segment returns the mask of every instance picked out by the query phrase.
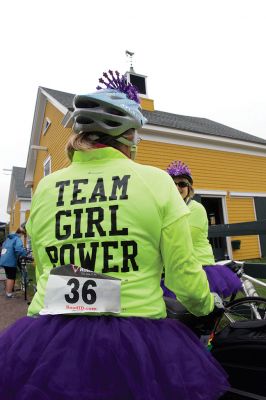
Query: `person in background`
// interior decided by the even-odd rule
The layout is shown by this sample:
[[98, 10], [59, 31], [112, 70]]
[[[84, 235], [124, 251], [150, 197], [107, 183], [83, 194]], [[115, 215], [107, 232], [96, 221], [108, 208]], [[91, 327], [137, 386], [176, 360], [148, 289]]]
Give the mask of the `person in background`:
[[166, 309], [160, 286], [160, 278], [164, 264], [168, 284], [184, 305], [195, 315], [205, 315], [211, 313], [218, 297], [210, 292], [206, 276], [200, 265], [193, 257], [192, 241], [187, 218], [188, 210], [169, 176], [162, 170], [133, 162], [138, 141], [137, 130], [146, 122], [140, 110], [137, 90], [117, 72], [108, 71], [100, 81], [106, 89], [99, 88], [98, 92], [75, 97], [69, 123], [73, 130], [67, 145], [67, 153], [72, 165], [42, 178], [34, 194], [27, 231], [31, 238], [38, 278], [37, 291], [29, 308], [28, 316], [11, 326], [0, 338], [0, 391], [6, 399], [97, 400], [217, 400], [228, 386], [226, 374], [193, 333], [185, 326], [177, 321], [166, 319]]
[[208, 219], [206, 211], [203, 205], [193, 199], [194, 194], [192, 174], [188, 166], [180, 161], [173, 161], [168, 167], [166, 171], [172, 178], [180, 194], [190, 211], [189, 217], [188, 217], [192, 238], [195, 255], [201, 265], [210, 265], [215, 263], [212, 248], [208, 239]]
[[[188, 219], [191, 232], [194, 251], [194, 254], [198, 262], [203, 266], [208, 278], [211, 291], [215, 292], [223, 297], [227, 297], [232, 294], [242, 289], [242, 284], [239, 278], [228, 267], [218, 264], [214, 265], [215, 263], [212, 247], [208, 239], [208, 219], [206, 211], [203, 205], [193, 199], [194, 194], [193, 183], [193, 179], [190, 168], [180, 160], [178, 161], [173, 161], [168, 167], [166, 171], [172, 178], [179, 192], [190, 211]], [[165, 295], [172, 297], [174, 296], [165, 289]]]
[[23, 243], [20, 237], [26, 233], [24, 229], [20, 227], [16, 232], [8, 235], [2, 246], [0, 261], [0, 265], [5, 269], [6, 277], [6, 298], [10, 300], [13, 296], [13, 291], [16, 277], [16, 273], [18, 261], [19, 256], [26, 256], [28, 251], [23, 247]]
[[0, 267], [0, 293], [4, 293], [5, 292], [5, 288], [6, 276], [4, 268], [1, 265]]

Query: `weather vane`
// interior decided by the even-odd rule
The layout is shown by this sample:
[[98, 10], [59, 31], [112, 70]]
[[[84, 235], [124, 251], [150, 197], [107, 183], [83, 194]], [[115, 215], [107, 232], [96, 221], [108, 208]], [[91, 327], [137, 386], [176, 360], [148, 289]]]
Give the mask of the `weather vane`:
[[133, 58], [134, 53], [127, 50], [126, 49], [125, 53], [128, 58], [129, 56], [130, 64], [130, 71], [134, 71], [132, 58]]

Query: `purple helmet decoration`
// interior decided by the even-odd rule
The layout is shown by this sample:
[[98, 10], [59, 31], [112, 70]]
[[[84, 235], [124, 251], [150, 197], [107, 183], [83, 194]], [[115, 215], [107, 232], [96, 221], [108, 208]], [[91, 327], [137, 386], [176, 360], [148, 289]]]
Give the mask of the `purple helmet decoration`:
[[[107, 89], [112, 89], [120, 92], [125, 93], [128, 98], [128, 99], [133, 100], [137, 103], [140, 104], [140, 98], [139, 100], [138, 90], [135, 86], [130, 83], [128, 83], [125, 75], [121, 75], [121, 77], [119, 71], [115, 71], [115, 75], [112, 70], [109, 70], [109, 77], [107, 72], [103, 73], [103, 77], [106, 78], [107, 82], [102, 78], [98, 79], [100, 83], [105, 85]], [[100, 90], [105, 89], [100, 86], [97, 86], [96, 90]]]
[[65, 127], [71, 127], [75, 133], [97, 133], [98, 136], [105, 135], [112, 136], [117, 139], [130, 129], [138, 130], [148, 121], [141, 113], [140, 101], [137, 90], [132, 84], [128, 83], [125, 76], [110, 70], [102, 74], [105, 79], [101, 78], [98, 81], [107, 87], [105, 88], [98, 86], [96, 92], [83, 95], [75, 95], [73, 102], [73, 111], [65, 123]]
[[186, 178], [190, 181], [191, 184], [193, 184], [193, 179], [191, 173], [191, 172], [188, 166], [179, 160], [180, 161], [174, 161], [170, 164], [169, 165], [166, 171], [172, 178], [176, 177], [180, 177], [182, 176]]

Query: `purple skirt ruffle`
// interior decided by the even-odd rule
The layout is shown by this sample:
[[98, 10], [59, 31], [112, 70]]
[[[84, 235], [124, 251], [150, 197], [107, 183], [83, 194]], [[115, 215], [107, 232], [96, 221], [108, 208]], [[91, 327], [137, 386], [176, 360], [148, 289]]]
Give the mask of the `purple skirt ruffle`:
[[142, 318], [126, 318], [70, 316], [42, 316], [37, 318], [27, 317], [22, 318], [0, 335], [0, 400], [70, 400], [74, 399], [85, 400], [207, 400], [218, 399], [228, 386], [225, 372], [189, 329], [177, 321], [171, 320], [154, 320]]
[[242, 289], [242, 283], [239, 277], [227, 267], [224, 265], [215, 264], [217, 265], [205, 266], [203, 267], [208, 279], [211, 292], [215, 292], [221, 296], [225, 298], [233, 294], [235, 294]]
[[[242, 290], [242, 283], [239, 277], [227, 267], [223, 265], [215, 264], [217, 265], [204, 266], [203, 268], [207, 276], [211, 293], [212, 292], [216, 292], [221, 297], [225, 298]], [[176, 298], [175, 294], [166, 287], [163, 280], [161, 280], [161, 287], [163, 291], [163, 296], [167, 297]]]
[[164, 279], [161, 279], [161, 287], [163, 291], [163, 295], [164, 297], [168, 297], [176, 299], [176, 297], [174, 293], [165, 286]]

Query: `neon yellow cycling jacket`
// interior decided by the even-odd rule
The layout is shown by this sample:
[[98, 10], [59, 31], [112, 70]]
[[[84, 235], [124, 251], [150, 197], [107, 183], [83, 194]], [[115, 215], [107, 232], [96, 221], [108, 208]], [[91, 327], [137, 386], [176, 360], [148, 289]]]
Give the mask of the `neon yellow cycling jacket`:
[[118, 316], [135, 316], [153, 318], [164, 318], [166, 314], [160, 283], [163, 264], [165, 268], [165, 282], [168, 288], [174, 292], [179, 300], [194, 314], [201, 315], [209, 313], [213, 308], [213, 297], [210, 293], [206, 275], [193, 256], [191, 236], [187, 219], [189, 211], [168, 174], [160, 169], [135, 163], [115, 149], [107, 147], [86, 152], [75, 151], [72, 164], [68, 167], [51, 174], [41, 180], [33, 196], [30, 218], [27, 224], [27, 231], [31, 237], [33, 250], [36, 262], [37, 291], [29, 308], [28, 315], [38, 314], [42, 308], [47, 280], [50, 270], [55, 266], [71, 263], [121, 279], [121, 312]]

